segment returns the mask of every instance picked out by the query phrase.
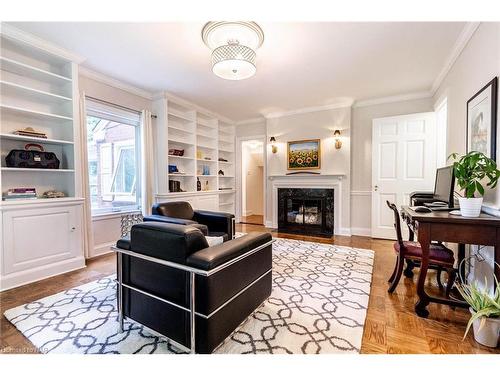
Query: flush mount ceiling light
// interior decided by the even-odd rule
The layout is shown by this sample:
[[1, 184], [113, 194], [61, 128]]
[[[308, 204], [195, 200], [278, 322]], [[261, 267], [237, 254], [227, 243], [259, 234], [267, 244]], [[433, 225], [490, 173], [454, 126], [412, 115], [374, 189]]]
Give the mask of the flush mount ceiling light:
[[237, 21], [239, 22], [209, 22], [203, 27], [202, 34], [203, 41], [212, 51], [212, 71], [219, 77], [230, 80], [240, 80], [248, 78], [252, 76], [256, 73], [256, 50], [262, 45], [264, 38], [263, 30], [254, 22]]

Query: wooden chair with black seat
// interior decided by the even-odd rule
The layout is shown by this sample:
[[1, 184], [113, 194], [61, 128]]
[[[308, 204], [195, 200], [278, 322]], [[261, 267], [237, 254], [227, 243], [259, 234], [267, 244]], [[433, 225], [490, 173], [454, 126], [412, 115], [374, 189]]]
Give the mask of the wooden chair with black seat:
[[[400, 280], [406, 260], [408, 263], [408, 268], [405, 272], [405, 276], [410, 277], [414, 274], [411, 271], [412, 268], [419, 265], [422, 259], [422, 250], [420, 244], [412, 239], [412, 235], [409, 241], [403, 241], [401, 229], [401, 222], [399, 212], [395, 204], [388, 201], [385, 201], [394, 214], [394, 226], [396, 231], [397, 241], [393, 244], [397, 255], [397, 261], [393, 272], [388, 281], [391, 284], [388, 290], [389, 293], [393, 293]], [[448, 297], [456, 277], [456, 270], [454, 267], [455, 260], [453, 251], [440, 243], [431, 243], [429, 251], [429, 268], [437, 269], [437, 280], [440, 287], [442, 287], [441, 278], [441, 271], [444, 270], [448, 273], [448, 279], [445, 292]]]

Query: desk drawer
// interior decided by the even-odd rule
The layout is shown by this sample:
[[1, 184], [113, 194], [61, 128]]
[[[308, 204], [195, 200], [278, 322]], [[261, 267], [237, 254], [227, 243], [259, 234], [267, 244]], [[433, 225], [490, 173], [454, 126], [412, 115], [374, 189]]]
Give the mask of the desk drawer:
[[456, 224], [449, 224], [433, 223], [430, 227], [431, 235], [430, 233], [431, 240], [437, 241], [457, 243], [481, 245], [487, 245], [494, 246], [496, 243], [496, 227], [480, 225], [472, 226]]

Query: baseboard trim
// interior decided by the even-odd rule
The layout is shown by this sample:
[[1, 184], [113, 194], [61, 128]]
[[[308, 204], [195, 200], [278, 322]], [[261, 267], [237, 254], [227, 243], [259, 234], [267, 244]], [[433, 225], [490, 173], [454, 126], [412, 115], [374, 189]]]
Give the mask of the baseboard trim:
[[334, 234], [345, 236], [351, 236], [351, 229], [349, 228], [339, 228], [337, 233]]
[[274, 227], [272, 221], [268, 220], [266, 220], [265, 223], [265, 227], [268, 228], [272, 229], [276, 229], [276, 227]]
[[4, 291], [49, 278], [86, 267], [85, 260], [83, 256], [75, 258], [62, 261], [55, 264], [46, 265], [35, 268], [13, 273], [0, 278], [0, 291]]
[[93, 249], [90, 255], [89, 253], [88, 259], [89, 259], [103, 255], [112, 252], [111, 247], [115, 245], [117, 243], [113, 241], [114, 242], [109, 242], [101, 244], [99, 244], [93, 248]]
[[353, 235], [360, 236], [371, 237], [371, 228], [356, 227], [352, 227], [351, 230], [351, 234]]

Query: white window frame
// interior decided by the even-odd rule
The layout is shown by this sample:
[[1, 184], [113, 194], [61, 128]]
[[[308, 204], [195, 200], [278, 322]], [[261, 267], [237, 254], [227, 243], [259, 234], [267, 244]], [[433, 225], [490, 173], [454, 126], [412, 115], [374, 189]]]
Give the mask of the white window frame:
[[[115, 213], [134, 212], [141, 210], [142, 194], [140, 180], [141, 182], [141, 143], [141, 116], [140, 112], [126, 109], [120, 106], [102, 102], [92, 98], [86, 97], [86, 117], [90, 116], [124, 124], [134, 126], [135, 128], [135, 144], [136, 170], [135, 179], [136, 201], [134, 204], [117, 207], [101, 208], [91, 208], [92, 217]], [[131, 144], [126, 141], [115, 143], [124, 147]], [[116, 171], [114, 171], [111, 183], [111, 188], [116, 175]], [[115, 196], [123, 194], [121, 193], [115, 193], [109, 192]]]

